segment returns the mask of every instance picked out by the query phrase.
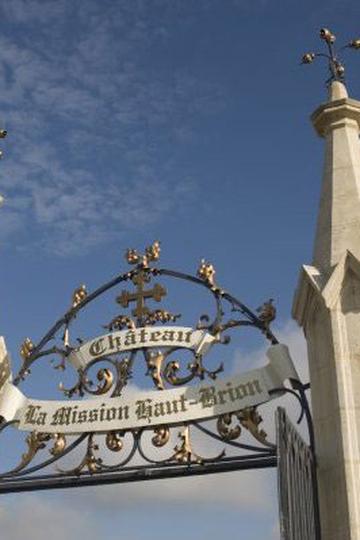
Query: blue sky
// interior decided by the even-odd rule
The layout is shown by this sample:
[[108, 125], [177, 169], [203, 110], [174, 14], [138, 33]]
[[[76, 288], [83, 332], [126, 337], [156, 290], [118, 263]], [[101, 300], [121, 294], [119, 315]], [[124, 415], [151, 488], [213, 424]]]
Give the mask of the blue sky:
[[[158, 238], [162, 243], [162, 265], [194, 273], [202, 256], [215, 263], [219, 283], [254, 309], [266, 298], [275, 298], [279, 316], [274, 330], [295, 347], [294, 355], [301, 361], [305, 351], [297, 330], [289, 323], [292, 298], [300, 264], [310, 262], [320, 184], [323, 147], [310, 125], [309, 115], [326, 97], [326, 65], [318, 60], [313, 66], [299, 67], [302, 53], [322, 47], [317, 33], [322, 25], [332, 28], [341, 43], [359, 35], [360, 4], [354, 0], [285, 1], [255, 0], [12, 0], [0, 4], [0, 123], [10, 132], [2, 145], [6, 157], [0, 164], [0, 191], [7, 200], [0, 212], [0, 245], [1, 329], [17, 366], [19, 345], [26, 335], [37, 341], [68, 306], [73, 289], [85, 281], [90, 291], [124, 269], [123, 251], [130, 246], [141, 248]], [[182, 539], [181, 520], [188, 537], [212, 540], [223, 534], [238, 535], [247, 540], [277, 540], [275, 482], [272, 473], [244, 473], [212, 479], [178, 481], [179, 489], [169, 482], [118, 488], [2, 498], [0, 502], [0, 527], [16, 540], [25, 521], [14, 523], [11, 510], [15, 500], [30, 523], [28, 539], [49, 537], [40, 524], [55, 522], [54, 540], [62, 534], [58, 508], [64, 517], [67, 538], [98, 538], [102, 528], [108, 539], [145, 540], [155, 538]], [[345, 56], [349, 93], [360, 97], [359, 57], [351, 52]], [[241, 342], [236, 361], [247, 365], [263, 349], [251, 339]]]

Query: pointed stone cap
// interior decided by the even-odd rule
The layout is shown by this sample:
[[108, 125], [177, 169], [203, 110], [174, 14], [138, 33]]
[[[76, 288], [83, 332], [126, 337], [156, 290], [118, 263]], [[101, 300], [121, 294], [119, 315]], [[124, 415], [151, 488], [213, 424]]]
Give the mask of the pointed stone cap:
[[324, 137], [328, 133], [329, 129], [339, 127], [344, 124], [344, 121], [354, 121], [358, 124], [358, 128], [360, 131], [360, 102], [356, 100], [349, 98], [345, 85], [339, 81], [333, 81], [329, 88], [329, 99], [327, 103], [320, 105], [314, 112], [311, 117], [311, 119], [315, 129], [319, 136]]
[[329, 95], [328, 100], [329, 102], [336, 101], [341, 99], [348, 98], [348, 94], [347, 90], [345, 86], [342, 82], [338, 81], [333, 81], [329, 88]]

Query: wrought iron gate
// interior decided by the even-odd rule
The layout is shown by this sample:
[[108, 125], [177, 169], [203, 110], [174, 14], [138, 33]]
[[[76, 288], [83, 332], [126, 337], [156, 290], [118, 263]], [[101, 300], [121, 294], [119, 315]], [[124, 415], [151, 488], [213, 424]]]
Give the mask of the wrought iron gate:
[[[160, 255], [159, 241], [146, 248], [144, 256], [132, 249], [126, 252], [126, 261], [134, 267], [88, 294], [84, 284], [75, 290], [68, 310], [36, 344], [27, 337], [20, 348], [21, 364], [13, 379], [4, 340], [0, 337], [0, 447], [9, 430], [15, 430], [25, 451], [14, 453], [14, 464], [9, 458], [11, 451], [0, 453], [0, 494], [15, 492], [86, 486], [274, 467], [278, 466], [280, 510], [280, 525], [282, 540], [320, 540], [311, 417], [305, 392], [310, 387], [300, 382], [286, 346], [279, 343], [269, 327], [277, 312], [270, 299], [254, 312], [216, 284], [214, 265], [202, 260], [196, 276], [154, 266]], [[244, 328], [260, 331], [268, 343], [266, 365], [229, 378], [223, 378], [219, 375], [226, 369], [226, 357], [231, 361], [233, 342]], [[268, 439], [258, 407], [285, 394], [295, 397], [302, 409], [298, 422], [305, 418], [309, 429], [310, 447], [305, 444], [286, 416], [284, 409], [277, 409], [277, 441]], [[51, 362], [55, 378], [68, 375], [68, 383], [61, 382], [56, 386], [66, 399], [46, 401], [27, 398], [18, 387], [30, 374], [35, 363], [41, 359], [42, 366], [47, 357]], [[183, 326], [177, 324], [180, 314], [177, 307], [185, 302], [185, 295], [177, 299], [176, 312], [148, 307], [148, 302], [161, 302], [173, 282], [184, 283], [207, 295], [208, 314], [201, 314], [195, 301], [191, 311], [186, 303]], [[122, 309], [104, 326], [103, 314], [110, 318], [112, 302], [101, 303], [89, 331], [78, 322], [85, 309], [125, 282], [136, 290], [123, 290], [115, 299]], [[141, 379], [141, 391], [130, 391], [130, 383]], [[100, 324], [103, 334], [93, 337]], [[85, 340], [82, 336], [84, 331], [91, 336]], [[216, 356], [216, 350], [221, 354], [221, 363]], [[167, 289], [158, 279], [166, 281]], [[136, 304], [130, 312], [129, 304]]]
[[280, 532], [282, 540], [320, 540], [320, 530], [317, 491], [315, 463], [313, 450], [304, 441], [286, 415], [285, 409], [278, 408], [276, 414], [278, 465], [278, 488], [280, 519]]

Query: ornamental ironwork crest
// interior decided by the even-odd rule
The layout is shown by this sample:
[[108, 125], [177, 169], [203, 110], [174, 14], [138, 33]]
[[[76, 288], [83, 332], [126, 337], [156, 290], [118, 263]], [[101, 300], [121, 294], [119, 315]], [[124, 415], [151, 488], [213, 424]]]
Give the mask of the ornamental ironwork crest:
[[[0, 439], [1, 456], [0, 493], [8, 492], [76, 486], [215, 472], [246, 468], [277, 466], [277, 444], [265, 431], [258, 407], [286, 393], [295, 395], [301, 406], [301, 412], [310, 419], [304, 385], [300, 382], [286, 346], [278, 342], [270, 327], [276, 313], [272, 298], [256, 310], [251, 310], [217, 283], [215, 269], [209, 261], [202, 260], [194, 276], [159, 266], [160, 244], [157, 240], [142, 253], [134, 249], [126, 250], [127, 270], [90, 293], [83, 284], [74, 291], [69, 308], [38, 342], [26, 337], [20, 349], [22, 362], [18, 373], [12, 375], [9, 355], [3, 338], [0, 344]], [[228, 353], [230, 341], [239, 339], [246, 328], [258, 330], [268, 344], [264, 365], [239, 373], [232, 373]], [[56, 377], [55, 386], [50, 375], [46, 380], [49, 399], [37, 399], [21, 389], [36, 375], [49, 368]], [[11, 465], [6, 436], [10, 431], [21, 437], [21, 459]], [[56, 386], [61, 394], [55, 401], [52, 394]]]

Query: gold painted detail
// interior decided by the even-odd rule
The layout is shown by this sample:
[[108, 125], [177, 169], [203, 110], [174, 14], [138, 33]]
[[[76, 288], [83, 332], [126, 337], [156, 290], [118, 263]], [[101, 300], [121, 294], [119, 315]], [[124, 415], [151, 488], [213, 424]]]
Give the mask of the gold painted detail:
[[39, 450], [46, 448], [46, 443], [50, 440], [51, 436], [45, 433], [39, 433], [35, 431], [28, 434], [25, 440], [28, 447], [27, 451], [23, 455], [22, 453], [21, 462], [17, 469], [19, 470], [23, 468], [30, 463], [35, 456]]
[[106, 447], [110, 450], [114, 452], [118, 452], [122, 450], [123, 448], [123, 442], [122, 437], [123, 437], [125, 433], [121, 431], [119, 432], [113, 431], [111, 431], [106, 434], [105, 444], [106, 442]]
[[31, 339], [30, 338], [26, 338], [21, 346], [20, 350], [20, 354], [23, 359], [23, 360], [27, 360], [31, 355], [35, 347]]
[[100, 368], [97, 372], [96, 377], [99, 382], [96, 386], [89, 377], [88, 373], [89, 369], [94, 368], [94, 365], [89, 365], [84, 369], [78, 369], [78, 379], [72, 387], [68, 388], [61, 382], [58, 387], [60, 391], [62, 391], [66, 397], [70, 398], [77, 394], [82, 397], [87, 393], [93, 395], [103, 395], [107, 393], [113, 388], [112, 397], [119, 394], [118, 393], [125, 384], [129, 376], [129, 358], [124, 358], [121, 360], [117, 360], [111, 361], [107, 359], [100, 359], [100, 362], [109, 361], [117, 376], [115, 376], [112, 370], [108, 368]]
[[217, 422], [217, 430], [219, 434], [225, 441], [229, 441], [237, 439], [241, 434], [241, 428], [238, 424], [234, 427], [231, 427], [232, 421], [232, 414], [225, 414], [218, 417]]
[[174, 322], [182, 316], [179, 314], [174, 315], [169, 312], [165, 310], [155, 310], [147, 315], [144, 322], [147, 325], [152, 325], [156, 323], [156, 322], [160, 322], [164, 324], [170, 322]]
[[83, 283], [81, 286], [76, 289], [73, 293], [72, 298], [72, 308], [76, 308], [87, 296], [87, 292], [86, 287]]
[[168, 362], [164, 370], [164, 377], [170, 384], [175, 386], [185, 384], [191, 381], [194, 377], [198, 377], [202, 381], [205, 377], [205, 375], [214, 380], [218, 377], [216, 376], [223, 371], [223, 363], [217, 368], [215, 370], [211, 371], [205, 368], [202, 362], [202, 358], [199, 356], [195, 356], [194, 360], [189, 363], [187, 367], [190, 373], [182, 377], [179, 375], [180, 367], [179, 362], [175, 360]]
[[124, 315], [120, 315], [116, 317], [108, 324], [103, 327], [107, 329], [110, 331], [121, 330], [125, 328], [132, 330], [136, 329], [135, 328], [135, 322], [131, 318]]
[[48, 451], [54, 456], [59, 456], [65, 450], [66, 444], [66, 440], [64, 435], [55, 433], [56, 434], [40, 433], [35, 431], [28, 434], [25, 439], [27, 446], [27, 450], [22, 454], [20, 463], [10, 472], [15, 473], [25, 468], [34, 458], [38, 452], [46, 447], [48, 442], [53, 439], [54, 441], [54, 446]]
[[111, 388], [113, 384], [114, 380], [114, 376], [111, 370], [107, 368], [101, 368], [97, 373], [97, 378], [99, 382], [100, 383], [92, 393], [96, 395], [102, 395], [108, 392]]
[[159, 241], [155, 241], [152, 245], [148, 246], [145, 250], [144, 256], [135, 249], [128, 249], [125, 256], [128, 263], [132, 265], [137, 265], [144, 268], [148, 268], [150, 262], [154, 262], [159, 260], [161, 250]]
[[211, 461], [220, 459], [225, 456], [225, 452], [223, 449], [216, 457], [209, 459], [201, 456], [194, 452], [191, 441], [190, 434], [190, 427], [187, 425], [178, 435], [181, 441], [174, 449], [175, 452], [171, 459], [176, 461], [182, 464], [191, 464], [189, 463], [202, 464]]
[[215, 281], [215, 273], [216, 275], [215, 267], [204, 259], [202, 259], [200, 263], [200, 265], [197, 271], [197, 273], [198, 277], [204, 281], [209, 285], [212, 287], [216, 288], [217, 287]]
[[174, 449], [175, 452], [172, 458], [182, 464], [194, 462], [193, 463], [201, 464], [204, 462], [204, 458], [203, 458], [198, 455], [193, 451], [190, 439], [190, 431], [189, 426], [186, 426], [183, 431], [180, 432], [178, 436], [181, 441]]
[[156, 387], [160, 390], [165, 389], [164, 380], [172, 386], [179, 386], [188, 383], [196, 377], [203, 381], [206, 375], [210, 378], [214, 380], [216, 379], [218, 374], [222, 372], [224, 368], [222, 363], [219, 367], [212, 371], [205, 368], [202, 362], [202, 357], [195, 355], [192, 361], [189, 362], [186, 367], [189, 372], [183, 376], [180, 375], [181, 366], [179, 361], [175, 360], [169, 360], [164, 367], [167, 357], [174, 352], [170, 350], [171, 351], [163, 352], [160, 351], [147, 353], [145, 356], [148, 370], [146, 374], [151, 376]]
[[[218, 417], [217, 422], [217, 431], [224, 441], [231, 441], [239, 438], [242, 432], [242, 427], [249, 431], [256, 440], [265, 446], [273, 448], [275, 446], [267, 440], [267, 435], [265, 431], [258, 426], [262, 423], [262, 418], [255, 407], [250, 407], [234, 413], [225, 414]], [[239, 421], [239, 425], [233, 425], [233, 417]]]
[[85, 372], [80, 370], [79, 373], [79, 378], [74, 386], [70, 388], [66, 388], [62, 382], [59, 385], [59, 390], [63, 392], [66, 397], [70, 398], [77, 394], [81, 397], [85, 395], [85, 391], [93, 395], [102, 395], [108, 393], [114, 383], [114, 376], [111, 370], [107, 368], [100, 368], [97, 373], [97, 379], [100, 383], [94, 388], [93, 381], [90, 381]]
[[267, 441], [267, 434], [263, 429], [259, 428], [259, 424], [262, 422], [262, 418], [255, 407], [244, 409], [238, 413], [238, 417], [242, 426], [249, 431], [254, 438], [259, 442], [267, 446], [272, 447], [275, 446]]
[[66, 446], [66, 439], [64, 435], [62, 434], [55, 434], [52, 436], [54, 439], [54, 443], [53, 447], [50, 451], [51, 455], [57, 456], [59, 455], [65, 450]]
[[163, 371], [164, 377], [168, 383], [174, 386], [178, 386], [190, 382], [196, 375], [197, 366], [196, 362], [188, 364], [188, 369], [190, 373], [184, 376], [183, 377], [179, 375], [180, 369], [180, 363], [175, 360], [170, 360], [166, 365]]
[[170, 438], [170, 431], [168, 427], [166, 426], [160, 426], [154, 429], [154, 435], [151, 440], [153, 445], [157, 447], [162, 447], [167, 444]]
[[157, 352], [150, 352], [146, 357], [148, 370], [146, 374], [150, 374], [156, 387], [160, 390], [164, 390], [164, 385], [161, 374], [162, 366], [164, 359], [164, 354], [159, 351]]
[[128, 263], [133, 265], [134, 264], [139, 264], [141, 260], [141, 256], [138, 254], [137, 250], [129, 248], [127, 251], [125, 256]]
[[95, 455], [95, 451], [99, 450], [99, 447], [94, 441], [93, 433], [88, 437], [86, 453], [84, 457], [78, 466], [70, 470], [58, 468], [59, 472], [63, 473], [76, 475], [79, 476], [83, 470], [87, 468], [91, 475], [92, 474], [100, 470], [102, 461], [101, 458], [97, 458]]
[[[86, 452], [83, 458], [75, 468], [69, 469], [62, 469], [58, 468], [59, 471], [65, 474], [71, 474], [79, 476], [86, 468], [91, 474], [102, 471], [106, 465], [104, 465], [102, 457], [97, 457], [96, 454], [99, 450], [99, 445], [94, 440], [94, 433], [88, 435]], [[123, 431], [110, 431], [105, 434], [105, 442], [106, 448], [112, 452], [118, 452], [122, 451], [124, 446], [123, 439], [126, 433]]]

